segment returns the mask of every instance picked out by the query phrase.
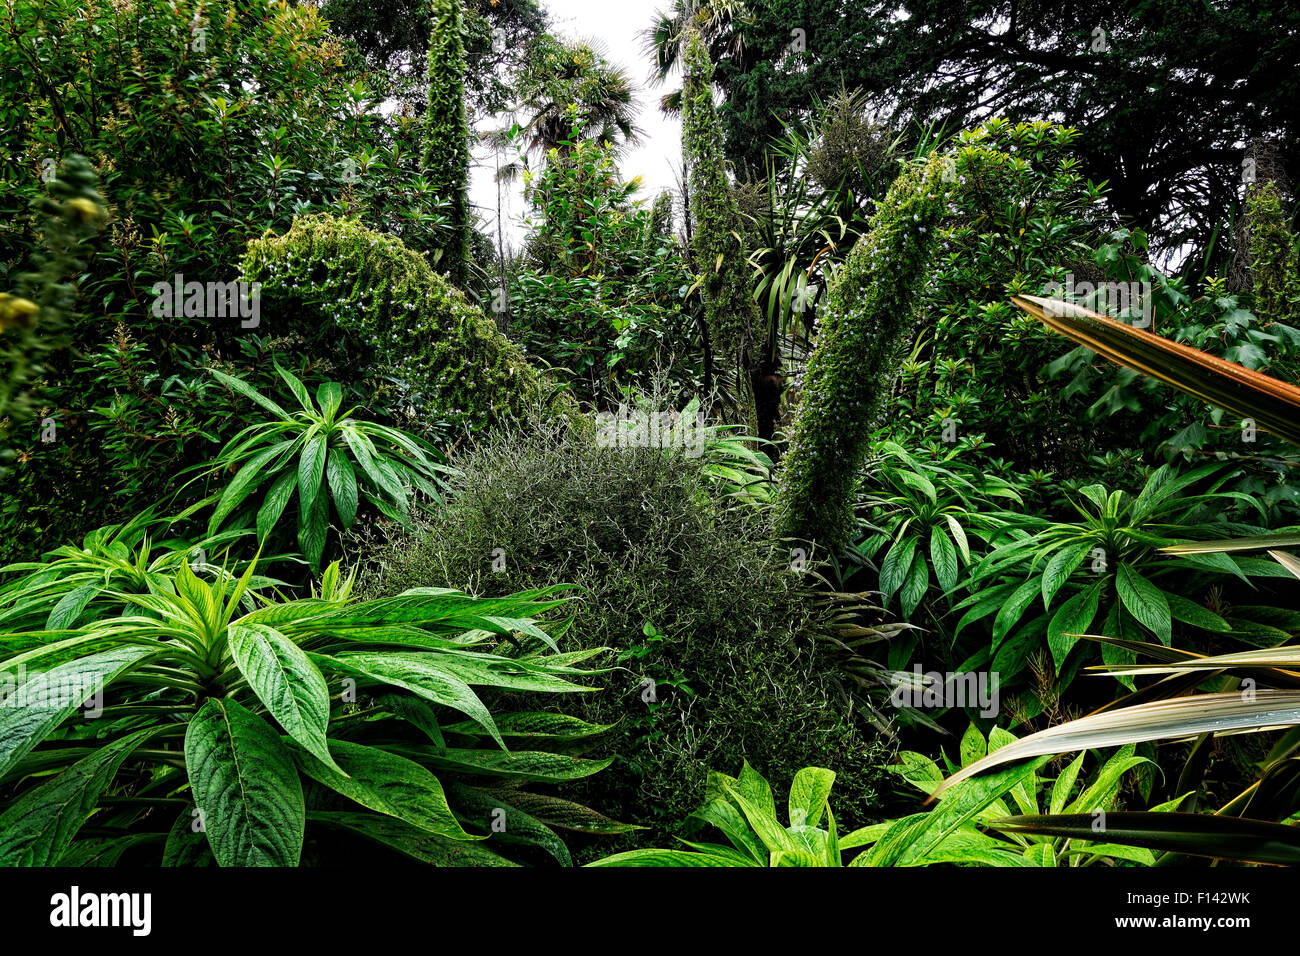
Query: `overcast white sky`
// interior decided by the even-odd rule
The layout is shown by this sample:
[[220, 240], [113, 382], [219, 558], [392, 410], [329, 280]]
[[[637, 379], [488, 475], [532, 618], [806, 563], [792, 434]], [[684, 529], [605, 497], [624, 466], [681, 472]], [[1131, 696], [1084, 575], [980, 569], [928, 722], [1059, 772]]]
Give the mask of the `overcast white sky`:
[[[639, 198], [652, 199], [663, 188], [675, 188], [675, 173], [681, 164], [680, 125], [678, 119], [663, 117], [658, 108], [658, 97], [671, 87], [650, 88], [647, 81], [650, 63], [642, 51], [639, 33], [651, 23], [655, 9], [668, 9], [669, 0], [542, 0], [558, 35], [573, 39], [595, 39], [605, 47], [607, 58], [627, 71], [637, 87], [636, 96], [640, 109], [635, 121], [645, 134], [640, 144], [628, 150], [619, 161], [624, 178], [642, 177], [643, 185]], [[471, 178], [471, 198], [492, 235], [496, 230], [496, 187], [494, 181], [494, 158], [490, 150], [477, 150]], [[504, 199], [507, 243], [517, 247], [523, 235], [522, 216], [526, 210], [521, 187], [515, 187]]]

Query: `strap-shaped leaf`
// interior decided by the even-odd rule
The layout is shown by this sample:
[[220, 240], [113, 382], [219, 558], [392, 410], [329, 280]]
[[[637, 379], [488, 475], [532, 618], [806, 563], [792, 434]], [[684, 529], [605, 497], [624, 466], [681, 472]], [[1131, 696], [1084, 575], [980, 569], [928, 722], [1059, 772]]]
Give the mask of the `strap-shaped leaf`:
[[1011, 302], [1053, 329], [1107, 359], [1178, 388], [1206, 402], [1257, 422], [1259, 427], [1292, 444], [1300, 445], [1300, 388], [1271, 377], [1069, 303], [1033, 296], [1014, 296]]
[[1103, 840], [1110, 844], [1120, 844], [1182, 854], [1263, 864], [1300, 865], [1300, 827], [1230, 816], [1176, 812], [1142, 812], [1117, 811], [1106, 813], [1102, 830], [1096, 829], [1099, 821], [1091, 814], [1071, 814], [1009, 817], [991, 821], [990, 826], [1008, 833], [1021, 833], [1085, 840]]
[[936, 792], [937, 796], [969, 778], [1007, 763], [1041, 755], [1051, 755], [1160, 739], [1181, 739], [1209, 732], [1223, 732], [1300, 725], [1300, 690], [1259, 690], [1251, 694], [1229, 693], [1193, 695], [1104, 711], [1046, 729], [1020, 739], [948, 778]]
[[315, 409], [312, 404], [309, 394], [304, 384], [292, 373], [281, 366], [277, 361], [274, 365], [276, 371], [289, 387], [291, 391], [300, 404], [303, 410], [315, 418]]

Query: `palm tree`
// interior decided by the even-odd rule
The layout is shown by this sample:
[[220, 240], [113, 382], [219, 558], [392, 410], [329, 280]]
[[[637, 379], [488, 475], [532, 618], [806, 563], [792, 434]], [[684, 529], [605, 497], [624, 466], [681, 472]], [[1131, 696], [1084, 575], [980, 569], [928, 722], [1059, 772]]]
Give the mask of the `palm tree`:
[[601, 44], [595, 40], [568, 41], [545, 35], [535, 45], [520, 83], [520, 112], [528, 118], [521, 126], [529, 151], [549, 152], [553, 148], [566, 155], [575, 135], [605, 141], [618, 148], [635, 143], [643, 132], [635, 125], [634, 86], [627, 71], [610, 63]]
[[[749, 12], [743, 0], [674, 0], [671, 10], [656, 10], [652, 25], [642, 32], [643, 48], [654, 63], [649, 80], [654, 85], [662, 84], [680, 67], [683, 35], [690, 20], [699, 31], [715, 63], [724, 57], [737, 58], [743, 55], [745, 47], [742, 27], [749, 22]], [[677, 89], [661, 97], [661, 110], [670, 115], [676, 115], [681, 110], [681, 90]]]

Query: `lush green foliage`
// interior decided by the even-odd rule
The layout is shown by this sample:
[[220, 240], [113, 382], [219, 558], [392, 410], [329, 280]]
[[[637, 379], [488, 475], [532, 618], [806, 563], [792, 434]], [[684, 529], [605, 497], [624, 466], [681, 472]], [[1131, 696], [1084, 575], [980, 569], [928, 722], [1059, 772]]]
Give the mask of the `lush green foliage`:
[[499, 334], [491, 320], [430, 269], [427, 261], [394, 238], [371, 231], [355, 220], [319, 216], [302, 218], [283, 236], [270, 236], [250, 243], [243, 264], [244, 279], [263, 282], [263, 307], [311, 341], [315, 352], [334, 358], [335, 365], [359, 370], [368, 387], [367, 403], [395, 409], [417, 427], [436, 415], [458, 430], [478, 431], [539, 404], [567, 410], [569, 400], [527, 363], [519, 349]]
[[[1227, 477], [1220, 466], [1211, 465], [1180, 475], [1168, 465], [1155, 471], [1137, 496], [1097, 484], [1080, 488], [1072, 505], [1079, 518], [1072, 521], [1052, 521], [1032, 514], [1009, 518], [1005, 534], [973, 570], [966, 586], [971, 594], [953, 607], [961, 615], [956, 634], [975, 621], [993, 619], [991, 641], [983, 657], [1007, 688], [1041, 647], [1049, 649], [1058, 694], [1065, 690], [1080, 665], [1089, 662], [1096, 645], [1077, 640], [1097, 623], [1111, 637], [1171, 644], [1175, 626], [1208, 639], [1268, 640], [1266, 633], [1252, 638], [1248, 610], [1231, 623], [1201, 603], [1204, 595], [1235, 577], [1285, 577], [1287, 572], [1270, 561], [1224, 555], [1164, 556], [1158, 549], [1179, 541], [1214, 539], [1246, 526], [1222, 520], [1234, 505], [1255, 508], [1252, 498], [1218, 489]], [[1108, 664], [1131, 663], [1134, 653], [1124, 643], [1102, 645], [1100, 658]], [[1030, 705], [1027, 717], [1039, 708]]]
[[563, 154], [553, 149], [542, 172], [525, 180], [532, 213], [523, 269], [515, 276], [511, 289], [511, 335], [532, 354], [571, 376], [570, 386], [577, 398], [598, 404], [620, 397], [629, 385], [649, 386], [653, 375], [661, 372], [690, 387], [694, 381], [695, 319], [685, 299], [691, 280], [671, 235], [655, 220], [655, 211], [634, 198], [640, 182], [622, 182], [611, 146], [581, 137]]
[[447, 275], [453, 285], [462, 286], [469, 253], [469, 236], [472, 226], [467, 194], [469, 174], [470, 148], [464, 89], [465, 55], [462, 34], [462, 0], [429, 0], [431, 5], [430, 46], [427, 61], [428, 87], [428, 106], [424, 121], [424, 149], [421, 164], [435, 194], [448, 203], [451, 228], [446, 242], [433, 256], [434, 267]]
[[105, 214], [102, 198], [96, 190], [98, 179], [86, 158], [75, 154], [66, 159], [49, 183], [49, 193], [32, 201], [43, 222], [44, 248], [32, 256], [36, 271], [17, 274], [13, 293], [0, 293], [0, 409], [0, 456], [0, 475], [6, 474], [14, 456], [8, 437], [14, 425], [31, 418], [33, 398], [29, 388], [44, 372], [42, 360], [66, 341], [67, 311], [75, 307], [75, 287], [71, 279], [86, 265], [81, 257], [89, 239], [97, 234]]
[[367, 593], [385, 595], [413, 586], [450, 586], [492, 595], [563, 581], [579, 585], [581, 601], [572, 630], [586, 643], [604, 643], [615, 649], [622, 669], [604, 681], [607, 691], [582, 699], [580, 716], [597, 724], [619, 723], [614, 767], [583, 789], [585, 801], [622, 820], [660, 827], [676, 822], [697, 804], [710, 767], [743, 759], [784, 780], [808, 762], [835, 769], [849, 785], [846, 814], [862, 820], [873, 805], [881, 749], [876, 734], [855, 715], [825, 635], [834, 633], [830, 616], [790, 569], [789, 555], [774, 549], [759, 511], [723, 504], [724, 486], [718, 486], [700, 466], [734, 461], [650, 447], [599, 447], [572, 435], [501, 433], [456, 459], [449, 507], [434, 517], [420, 536], [400, 536], [388, 549], [366, 551], [382, 567], [376, 578], [362, 581]]
[[286, 230], [298, 214], [321, 209], [345, 210], [425, 251], [438, 246], [447, 221], [428, 183], [419, 177], [418, 130], [413, 121], [383, 116], [370, 85], [312, 6], [257, 0], [224, 8], [146, 0], [130, 4], [129, 16], [117, 6], [42, 0], [8, 5], [0, 29], [0, 287], [8, 288], [19, 273], [40, 270], [31, 255], [40, 245], [41, 216], [35, 203], [51, 185], [43, 181], [71, 153], [85, 154], [97, 171], [107, 218], [102, 238], [84, 251], [66, 327], [66, 348], [44, 358], [46, 373], [32, 399], [57, 424], [57, 440], [43, 442], [37, 429], [14, 434], [20, 464], [6, 489], [0, 548], [9, 557], [29, 556], [95, 526], [137, 512], [167, 492], [171, 476], [209, 457], [238, 428], [247, 405], [234, 404], [204, 369], [214, 363], [261, 386], [272, 383], [271, 356], [299, 372], [312, 363], [288, 327], [266, 321], [246, 327], [237, 317], [207, 314], [154, 315], [156, 283], [230, 280], [247, 242], [267, 229]]
[[1251, 192], [1247, 199], [1247, 213], [1250, 229], [1251, 276], [1255, 310], [1266, 326], [1276, 322], [1300, 323], [1300, 250], [1276, 184], [1268, 181]]
[[[1037, 813], [1041, 792], [1049, 781], [1037, 774], [1045, 759], [952, 789], [936, 809], [842, 833], [838, 831], [829, 798], [837, 775], [823, 768], [804, 767], [792, 778], [788, 798], [788, 825], [780, 822], [770, 784], [746, 762], [737, 778], [714, 772], [709, 779], [707, 802], [692, 815], [691, 823], [708, 824], [722, 833], [729, 845], [683, 839], [689, 850], [643, 849], [618, 853], [590, 864], [593, 866], [1086, 866], [1104, 862], [1129, 861], [1149, 865], [1155, 859], [1149, 851], [1121, 845], [1090, 844], [1087, 839], [1033, 838], [1013, 833], [1007, 838], [985, 832], [1008, 815], [1008, 797], [1023, 813]], [[1148, 761], [1124, 748], [1097, 769], [1095, 780], [1089, 784], [1081, 776], [1082, 754], [1052, 781], [1050, 790], [1041, 794], [1053, 813], [1077, 811], [1093, 815], [1114, 807], [1126, 774]], [[900, 764], [890, 767], [928, 796], [945, 777], [933, 760], [919, 753], [902, 752]], [[973, 724], [960, 741], [962, 767], [1016, 738], [995, 727], [987, 739]], [[1169, 810], [1180, 801], [1173, 801], [1159, 810]]]
[[[256, 527], [258, 540], [264, 543], [272, 536], [291, 501], [296, 501], [298, 549], [313, 572], [319, 570], [334, 514], [341, 533], [353, 527], [360, 509], [369, 506], [393, 521], [409, 525], [413, 504], [409, 494], [413, 490], [433, 502], [439, 501], [440, 454], [427, 444], [396, 429], [354, 418], [355, 409], [342, 409], [343, 387], [331, 381], [320, 385], [313, 400], [300, 380], [277, 365], [276, 369], [300, 408], [291, 413], [237, 378], [214, 371], [217, 378], [276, 417], [244, 428], [202, 470], [231, 476], [214, 501], [207, 534], [214, 535], [224, 527]], [[259, 506], [253, 495], [260, 487], [265, 490]]]
[[[252, 588], [253, 565], [239, 577], [208, 565], [200, 578], [182, 556], [147, 572], [148, 594], [116, 590], [111, 581], [96, 581], [84, 624], [47, 590], [26, 587], [19, 601], [43, 601], [55, 614], [50, 627], [4, 633], [2, 674], [15, 696], [0, 713], [0, 776], [9, 791], [0, 814], [0, 859], [9, 864], [69, 864], [141, 853], [169, 865], [297, 865], [305, 854], [329, 858], [331, 830], [352, 832], [425, 862], [503, 865], [502, 844], [530, 843], [565, 864], [569, 854], [544, 818], [580, 829], [620, 829], [614, 822], [564, 801], [528, 802], [518, 783], [572, 781], [608, 764], [552, 750], [604, 730], [552, 713], [491, 714], [474, 687], [548, 693], [577, 692], [578, 664], [594, 652], [559, 655], [536, 619], [559, 605], [552, 593], [533, 592], [499, 600], [476, 600], [458, 592], [426, 589], [379, 602], [355, 602], [335, 563], [311, 598], [274, 602]], [[495, 813], [507, 819], [509, 836], [489, 842]], [[76, 839], [90, 815], [96, 816], [95, 835]]]
[[878, 443], [866, 467], [879, 491], [867, 492], [857, 507], [863, 511], [861, 532], [867, 533], [853, 549], [866, 560], [879, 559], [880, 588], [887, 603], [897, 595], [903, 617], [909, 620], [930, 589], [932, 579], [942, 595], [952, 595], [973, 562], [971, 540], [993, 541], [1009, 519], [997, 511], [996, 499], [1022, 504], [1018, 491], [1007, 482], [994, 476], [970, 474], [955, 451], [940, 461], [921, 461], [893, 442]]

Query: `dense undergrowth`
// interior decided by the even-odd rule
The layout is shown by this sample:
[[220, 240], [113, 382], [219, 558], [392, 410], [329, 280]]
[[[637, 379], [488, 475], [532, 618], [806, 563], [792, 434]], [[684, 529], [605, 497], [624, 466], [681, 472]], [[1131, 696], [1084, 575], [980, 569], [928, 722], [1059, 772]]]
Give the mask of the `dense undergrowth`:
[[[1235, 215], [1175, 273], [1151, 239], [1168, 221], [1135, 222], [1086, 171], [1100, 147], [1081, 130], [1026, 115], [942, 132], [874, 114], [855, 91], [804, 103], [761, 148], [767, 168], [731, 167], [713, 84], [735, 90], [731, 10], [659, 24], [657, 65], [683, 61], [684, 174], [677, 189], [648, 200], [620, 168], [636, 134], [629, 77], [590, 45], [552, 37], [543, 11], [525, 3], [432, 5], [425, 89], [413, 90], [364, 26], [302, 4], [254, 0], [219, 11], [198, 3], [33, 1], [5, 6], [0, 37], [0, 696], [0, 864], [11, 865], [819, 865], [1125, 866], [1300, 862], [1300, 604], [1298, 600], [1300, 301], [1293, 197], [1260, 140]], [[501, 123], [487, 142], [523, 169], [527, 237], [511, 251], [469, 202], [469, 141], [488, 100]], [[501, 49], [479, 42], [499, 28], [519, 41]]]

